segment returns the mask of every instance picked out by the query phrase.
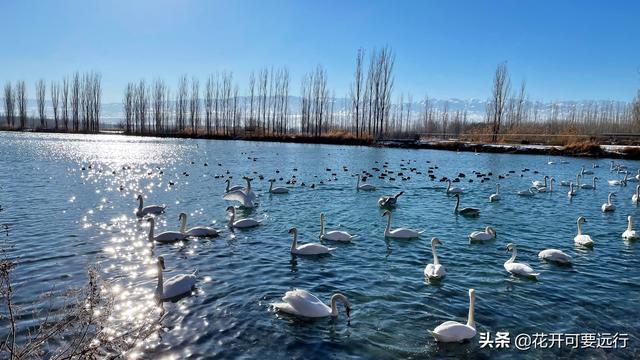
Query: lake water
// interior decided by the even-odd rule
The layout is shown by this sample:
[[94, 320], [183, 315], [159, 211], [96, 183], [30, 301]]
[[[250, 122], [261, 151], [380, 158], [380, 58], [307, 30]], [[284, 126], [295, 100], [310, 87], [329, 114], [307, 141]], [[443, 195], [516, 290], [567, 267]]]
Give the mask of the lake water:
[[[573, 180], [581, 165], [591, 169], [593, 159], [553, 158], [557, 165], [547, 165], [547, 157], [536, 156], [273, 143], [142, 138], [111, 135], [73, 135], [0, 133], [0, 223], [10, 224], [10, 256], [20, 259], [14, 275], [17, 303], [27, 309], [35, 297], [45, 291], [83, 285], [89, 265], [98, 265], [102, 279], [111, 284], [117, 299], [120, 327], [150, 315], [156, 283], [155, 256], [164, 255], [168, 275], [199, 269], [197, 289], [192, 296], [164, 305], [166, 313], [161, 329], [130, 355], [146, 358], [173, 357], [349, 359], [372, 358], [478, 357], [489, 358], [572, 356], [638, 358], [640, 325], [640, 244], [621, 240], [628, 214], [640, 223], [639, 209], [630, 202], [636, 182], [626, 187], [609, 187], [605, 181], [622, 177], [609, 169], [609, 160], [597, 160], [598, 190], [582, 190], [570, 201], [566, 187], [555, 186], [558, 191], [525, 199], [514, 194], [547, 174], [559, 180]], [[628, 333], [628, 347], [622, 350], [514, 350], [513, 340], [517, 333]], [[135, 218], [136, 196], [144, 193], [147, 203], [168, 204], [167, 213], [158, 217], [157, 231], [177, 230], [179, 212], [189, 213], [189, 225], [209, 225], [225, 230], [219, 238], [192, 240], [178, 245], [156, 245], [152, 251], [147, 242], [148, 224]], [[334, 291], [345, 294], [352, 304], [351, 321], [347, 322], [341, 305], [339, 319], [302, 320], [275, 312], [270, 305], [294, 287], [306, 289], [328, 302]], [[446, 320], [467, 321], [469, 287], [476, 290], [476, 324], [478, 332], [510, 332], [511, 349], [480, 349], [479, 335], [468, 343], [441, 345], [427, 332]], [[228, 231], [225, 207], [233, 203], [222, 200], [226, 177], [233, 176], [232, 185], [242, 185], [242, 175], [253, 176], [259, 205], [253, 212], [238, 212], [264, 221], [257, 229]], [[342, 229], [359, 236], [350, 244], [338, 244], [334, 255], [317, 258], [291, 257], [289, 227], [297, 226], [302, 243], [318, 240], [320, 211], [325, 212], [327, 229]], [[420, 240], [384, 240], [386, 220], [377, 204], [378, 196], [405, 191], [393, 213], [393, 226], [426, 230]], [[467, 175], [456, 186], [465, 188], [461, 205], [481, 208], [478, 219], [453, 215], [454, 199], [445, 195], [442, 177], [454, 178], [461, 172]], [[509, 241], [517, 245], [519, 261], [528, 263], [541, 273], [538, 282], [509, 276], [502, 265], [511, 255], [504, 250]], [[439, 285], [426, 282], [422, 270], [432, 261], [430, 237], [440, 237], [439, 257], [448, 275]], [[396, 180], [369, 178], [379, 188], [373, 192], [355, 191], [355, 173], [381, 168], [386, 161]], [[560, 267], [539, 261], [536, 253], [545, 248], [558, 248], [573, 256], [573, 267]], [[575, 220], [581, 214], [588, 219], [582, 229], [596, 240], [592, 251], [574, 247]], [[497, 228], [497, 240], [484, 244], [469, 244], [467, 235], [488, 225]], [[268, 179], [276, 177], [279, 187], [294, 175], [298, 180], [287, 195], [268, 195]], [[609, 191], [617, 192], [615, 212], [605, 214], [599, 210]], [[499, 180], [503, 199], [495, 204], [487, 201]], [[490, 181], [481, 182], [472, 171], [491, 172]], [[426, 178], [428, 166], [434, 166], [435, 182]], [[640, 162], [623, 161], [634, 173]], [[403, 181], [398, 171], [411, 178]]]

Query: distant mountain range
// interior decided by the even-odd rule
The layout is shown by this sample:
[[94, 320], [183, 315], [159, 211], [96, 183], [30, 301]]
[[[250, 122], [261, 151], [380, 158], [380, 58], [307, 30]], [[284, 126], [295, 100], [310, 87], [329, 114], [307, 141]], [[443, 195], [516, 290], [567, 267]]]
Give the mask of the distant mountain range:
[[[457, 111], [467, 111], [467, 119], [470, 121], [482, 121], [485, 117], [486, 107], [489, 100], [471, 99], [467, 100], [454, 98], [449, 99], [429, 99], [431, 106], [440, 111], [446, 106], [451, 114]], [[628, 102], [618, 101], [596, 100], [584, 100], [578, 101], [538, 102], [536, 105], [541, 116], [550, 113], [553, 106], [566, 110], [574, 106], [579, 108], [587, 106], [590, 104], [609, 105], [616, 107], [623, 107], [628, 105]], [[104, 123], [111, 124], [119, 124], [123, 118], [123, 114], [122, 103], [111, 103], [103, 103], [101, 110], [101, 118]], [[334, 112], [344, 114], [350, 111], [351, 106], [350, 99], [346, 98], [336, 98], [334, 105]], [[289, 108], [291, 113], [298, 113], [301, 106], [301, 97], [297, 96], [289, 96]], [[424, 99], [411, 103], [411, 111], [413, 116], [417, 116], [424, 111]], [[37, 104], [35, 100], [29, 99], [27, 104], [28, 114], [33, 117], [37, 117]], [[248, 97], [240, 97], [240, 106], [248, 110], [249, 104]], [[52, 117], [52, 111], [51, 102], [46, 102], [48, 117]], [[0, 98], [1, 103], [0, 108], [0, 116], [4, 116], [4, 100]], [[391, 111], [397, 111], [398, 104], [394, 104]], [[404, 102], [403, 106], [405, 112], [409, 104]], [[528, 106], [533, 106], [534, 102], [528, 102]], [[201, 106], [205, 102], [201, 100]]]

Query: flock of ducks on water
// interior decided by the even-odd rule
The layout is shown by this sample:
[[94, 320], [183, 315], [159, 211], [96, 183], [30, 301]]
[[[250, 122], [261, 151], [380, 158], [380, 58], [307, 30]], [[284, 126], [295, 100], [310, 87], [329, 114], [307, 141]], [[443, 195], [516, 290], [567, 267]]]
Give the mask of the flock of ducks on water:
[[[281, 302], [272, 304], [275, 309], [292, 315], [311, 318], [332, 317], [338, 316], [337, 303], [343, 304], [348, 319], [350, 315], [351, 305], [347, 297], [339, 293], [334, 294], [330, 300], [330, 306], [306, 290], [297, 289], [286, 292]], [[135, 212], [137, 217], [146, 218], [150, 225], [148, 237], [150, 242], [169, 243], [185, 240], [191, 237], [214, 237], [220, 234], [219, 230], [209, 227], [202, 226], [187, 228], [187, 216], [184, 212], [179, 215], [180, 227], [179, 231], [167, 231], [154, 234], [155, 221], [153, 215], [159, 215], [167, 209], [165, 205], [144, 205], [143, 196], [138, 194], [139, 205]], [[431, 333], [438, 342], [459, 342], [473, 338], [476, 334], [474, 318], [474, 308], [475, 294], [474, 289], [469, 289], [469, 303], [468, 318], [466, 324], [453, 321], [447, 321], [436, 327]], [[158, 256], [158, 283], [155, 294], [158, 300], [172, 299], [191, 292], [196, 282], [196, 273], [180, 274], [164, 281], [165, 259]], [[385, 210], [381, 216], [387, 217], [387, 223], [384, 233], [385, 238], [400, 239], [417, 239], [424, 232], [406, 228], [392, 228], [392, 210], [397, 204], [399, 197], [403, 195], [402, 191], [394, 195], [387, 195], [379, 198], [378, 205]], [[226, 182], [226, 189], [222, 199], [240, 202], [242, 208], [252, 208], [256, 206], [256, 195], [251, 187], [252, 178], [245, 176], [246, 186], [231, 186], [229, 178]], [[506, 246], [506, 252], [511, 252], [511, 256], [504, 264], [505, 270], [512, 275], [535, 279], [541, 274], [527, 264], [516, 261], [517, 251], [515, 244], [509, 242]], [[293, 226], [289, 231], [293, 238], [290, 252], [297, 255], [312, 256], [332, 253], [336, 248], [317, 243], [298, 244], [298, 230]], [[468, 207], [460, 208], [460, 199], [465, 189], [453, 186], [453, 182], [460, 181], [443, 178], [448, 184], [445, 193], [455, 198], [454, 214], [468, 217], [477, 217], [481, 214], [478, 208]], [[439, 281], [446, 276], [446, 269], [439, 261], [435, 247], [443, 243], [436, 237], [432, 237], [431, 242], [433, 261], [424, 268], [424, 276], [431, 281]], [[569, 187], [568, 197], [576, 196], [578, 189], [595, 190], [598, 178], [594, 175], [591, 183], [581, 184], [581, 179], [586, 175], [593, 175], [595, 171], [587, 170], [583, 166], [576, 177], [576, 183], [561, 180], [560, 185]], [[542, 180], [533, 181], [530, 188], [516, 192], [518, 196], [532, 197], [539, 193], [552, 193], [555, 179], [545, 175]], [[358, 237], [343, 231], [333, 230], [325, 231], [325, 215], [321, 212], [319, 239], [337, 242], [349, 242]], [[537, 254], [540, 259], [560, 265], [571, 265], [572, 257], [558, 249], [544, 249]], [[624, 178], [607, 181], [610, 186], [626, 186], [628, 182], [640, 182], [640, 169], [635, 177], [629, 178], [627, 167], [611, 161], [611, 172], [624, 173]], [[226, 210], [230, 215], [228, 227], [241, 229], [259, 226], [261, 222], [251, 218], [236, 219], [236, 208], [230, 205]], [[587, 220], [580, 215], [577, 219], [577, 233], [573, 240], [576, 245], [589, 248], [594, 247], [594, 241], [590, 236], [582, 233], [582, 226]], [[487, 226], [484, 230], [471, 232], [468, 236], [470, 242], [486, 242], [496, 239], [497, 233], [493, 227]], [[370, 191], [377, 190], [375, 186], [366, 182], [366, 178], [357, 173], [356, 191]], [[632, 227], [632, 217], [628, 216], [628, 225], [621, 237], [626, 240], [635, 240], [639, 236]], [[609, 192], [607, 202], [602, 205], [602, 212], [616, 211], [613, 201], [615, 193]], [[269, 194], [285, 194], [290, 191], [286, 188], [273, 186], [275, 179], [270, 179]], [[488, 197], [490, 203], [500, 201], [500, 184], [496, 184], [496, 191]], [[640, 183], [636, 188], [631, 200], [636, 205], [640, 198]], [[476, 174], [484, 180], [489, 180], [484, 174]], [[434, 180], [431, 166], [428, 175]], [[555, 161], [548, 161], [548, 165], [556, 165]], [[458, 177], [465, 177], [462, 173]]]

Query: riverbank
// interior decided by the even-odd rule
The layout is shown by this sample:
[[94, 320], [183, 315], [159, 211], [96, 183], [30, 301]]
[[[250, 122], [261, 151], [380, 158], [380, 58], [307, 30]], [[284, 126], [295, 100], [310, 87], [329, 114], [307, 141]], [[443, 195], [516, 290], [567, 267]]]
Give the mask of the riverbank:
[[[216, 135], [180, 133], [154, 134], [127, 134], [121, 130], [101, 130], [98, 134], [139, 136], [146, 137], [215, 140], [233, 140], [290, 143], [380, 147], [414, 149], [421, 149], [489, 153], [526, 154], [532, 155], [563, 156], [640, 160], [640, 145], [628, 145], [602, 144], [589, 140], [573, 143], [565, 146], [555, 145], [533, 144], [486, 143], [457, 140], [439, 140], [435, 139], [425, 140], [375, 140], [369, 137], [363, 138], [358, 138], [347, 132], [333, 132], [322, 136], [290, 135], [265, 136], [259, 135]], [[62, 133], [72, 133], [63, 131], [30, 129], [26, 130], [2, 129], [0, 131], [17, 132]], [[94, 134], [92, 133], [72, 132], [76, 134]]]

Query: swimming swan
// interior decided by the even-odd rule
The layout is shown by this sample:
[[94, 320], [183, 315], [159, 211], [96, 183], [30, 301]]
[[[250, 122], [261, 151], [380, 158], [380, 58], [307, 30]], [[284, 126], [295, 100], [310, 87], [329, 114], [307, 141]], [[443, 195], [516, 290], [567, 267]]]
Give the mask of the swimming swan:
[[636, 204], [639, 202], [640, 198], [640, 185], [637, 185], [636, 188], [635, 192], [632, 196], [632, 203]]
[[389, 238], [408, 239], [412, 239], [419, 238], [422, 232], [419, 232], [411, 229], [401, 228], [391, 230], [391, 212], [387, 210], [383, 214], [382, 216], [388, 216], [387, 225], [385, 229], [385, 237]]
[[579, 216], [577, 219], [577, 234], [574, 238], [574, 242], [575, 244], [587, 247], [593, 247], [594, 243], [594, 242], [590, 236], [586, 234], [582, 234], [581, 224], [586, 222], [586, 220], [583, 216]]
[[321, 227], [320, 234], [320, 239], [325, 240], [336, 241], [349, 242], [356, 237], [344, 231], [333, 231], [325, 232], [324, 221], [324, 213], [320, 213], [320, 223]]
[[444, 278], [446, 274], [445, 268], [439, 262], [436, 251], [436, 245], [443, 245], [437, 237], [433, 237], [431, 241], [431, 245], [433, 257], [433, 262], [427, 265], [424, 270], [424, 275], [429, 279], [433, 279], [435, 280]]
[[276, 180], [274, 179], [272, 179], [268, 181], [270, 182], [269, 193], [276, 194], [286, 194], [290, 191], [287, 188], [283, 187], [279, 187], [273, 188], [273, 185]]
[[500, 195], [499, 191], [500, 189], [500, 183], [496, 184], [496, 192], [490, 195], [489, 200], [491, 202], [499, 201], [500, 199]]
[[576, 193], [577, 193], [575, 188], [574, 187], [573, 182], [571, 182], [570, 185], [570, 189], [567, 194], [569, 196], [567, 197], [572, 197], [576, 195]]
[[480, 211], [478, 208], [474, 208], [468, 207], [461, 209], [459, 209], [460, 200], [460, 196], [459, 194], [455, 194], [456, 200], [456, 205], [454, 209], [454, 213], [457, 214], [469, 217], [474, 217], [479, 216]]
[[202, 226], [198, 227], [194, 227], [187, 230], [186, 228], [187, 222], [187, 213], [180, 213], [179, 218], [181, 223], [180, 232], [185, 233], [189, 236], [198, 237], [214, 237], [219, 235], [220, 231], [210, 227], [206, 227]]
[[615, 210], [615, 206], [612, 202], [612, 197], [616, 196], [615, 195], [615, 193], [609, 192], [607, 202], [601, 205], [602, 212], [611, 212]]
[[328, 254], [336, 250], [336, 248], [330, 248], [318, 243], [309, 243], [302, 245], [298, 246], [297, 241], [297, 228], [294, 227], [289, 230], [289, 233], [293, 234], [293, 239], [291, 247], [291, 253], [299, 255], [317, 255]]
[[399, 193], [393, 196], [383, 196], [379, 198], [378, 203], [380, 207], [395, 207], [397, 202], [397, 200], [400, 196], [404, 194], [404, 193], [405, 192], [401, 191]]
[[484, 231], [475, 231], [468, 235], [470, 241], [481, 241], [479, 242], [485, 241], [489, 241], [495, 239], [497, 234], [496, 235], [496, 230], [492, 227], [491, 226], [487, 226]]
[[361, 177], [359, 173], [357, 176], [357, 190], [370, 191], [376, 190], [376, 188], [374, 185], [368, 184], [364, 184], [360, 185], [360, 181]]
[[163, 272], [165, 269], [165, 264], [163, 256], [159, 256], [157, 264], [158, 270], [158, 281], [155, 293], [156, 299], [161, 300], [171, 299], [191, 292], [196, 282], [196, 278], [197, 270], [190, 274], [182, 274], [176, 275], [170, 278], [165, 282], [163, 278]]
[[517, 251], [515, 245], [509, 242], [506, 247], [507, 252], [512, 251], [512, 257], [504, 263], [504, 267], [509, 274], [515, 275], [532, 278], [536, 278], [540, 275], [534, 271], [528, 264], [515, 262]]
[[283, 303], [273, 303], [275, 309], [292, 315], [311, 318], [338, 317], [337, 302], [339, 299], [344, 305], [347, 318], [349, 318], [351, 305], [347, 297], [339, 293], [334, 294], [331, 298], [331, 307], [328, 306], [312, 294], [305, 290], [298, 289], [291, 291], [287, 291], [282, 299]]
[[638, 239], [638, 236], [635, 230], [632, 229], [632, 218], [633, 217], [629, 216], [627, 217], [628, 223], [627, 229], [622, 233], [622, 238], [626, 240], [634, 240]]
[[593, 183], [591, 184], [582, 184], [581, 187], [583, 189], [591, 189], [596, 190], [596, 180], [598, 180], [598, 177], [593, 177]]
[[144, 207], [143, 206], [143, 196], [138, 194], [137, 199], [139, 201], [139, 205], [136, 211], [136, 216], [139, 217], [143, 217], [147, 215], [152, 215], [150, 214], [156, 215], [160, 214], [164, 212], [166, 208], [166, 205], [151, 205]]
[[231, 213], [230, 219], [228, 224], [230, 228], [248, 228], [257, 226], [261, 223], [260, 222], [252, 218], [247, 218], [236, 220], [235, 219], [236, 213], [236, 209], [232, 206], [228, 206], [230, 207], [227, 207], [226, 211]]
[[226, 179], [225, 181], [226, 185], [225, 193], [227, 193], [229, 192], [243, 189], [243, 186], [240, 185], [236, 185], [232, 187], [230, 187], [230, 179]]
[[446, 190], [446, 193], [449, 194], [458, 194], [463, 193], [464, 190], [461, 188], [456, 187], [452, 187], [452, 183], [451, 180], [447, 180], [448, 182], [448, 186]]
[[170, 243], [185, 240], [188, 235], [182, 232], [178, 231], [170, 231], [162, 232], [154, 236], [155, 220], [153, 217], [146, 219], [150, 224], [149, 232], [148, 237], [149, 241], [153, 242], [154, 241], [160, 243]]
[[464, 324], [454, 321], [446, 321], [434, 329], [431, 333], [438, 342], [461, 342], [475, 337], [476, 331], [474, 317], [474, 311], [475, 293], [474, 289], [469, 289], [469, 303], [468, 320], [466, 324]]
[[532, 186], [538, 188], [543, 187], [547, 187], [547, 181], [549, 177], [546, 174], [544, 177], [544, 181], [538, 181], [540, 180], [534, 181], [532, 181]]
[[517, 194], [518, 196], [527, 197], [532, 197], [536, 195], [537, 189], [536, 187], [530, 187], [530, 188], [526, 190], [518, 191]]
[[539, 252], [538, 257], [543, 260], [560, 264], [570, 264], [572, 260], [571, 256], [568, 255], [560, 250], [556, 249], [546, 249]]

